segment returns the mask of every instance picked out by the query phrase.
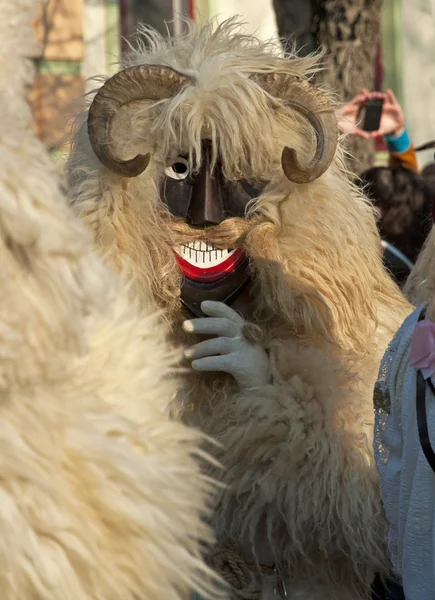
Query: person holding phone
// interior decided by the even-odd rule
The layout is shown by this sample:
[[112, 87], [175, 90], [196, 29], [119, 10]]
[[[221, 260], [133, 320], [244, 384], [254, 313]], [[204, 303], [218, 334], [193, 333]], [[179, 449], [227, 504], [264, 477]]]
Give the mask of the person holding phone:
[[[404, 113], [393, 91], [389, 88], [385, 92], [370, 92], [364, 87], [360, 93], [342, 106], [337, 112], [338, 125], [341, 132], [361, 137], [365, 139], [375, 139], [383, 136], [390, 154], [389, 167], [403, 167], [418, 173], [416, 154], [406, 126]], [[378, 115], [378, 126], [373, 126], [373, 119]], [[363, 127], [366, 123], [371, 126], [369, 131]]]
[[344, 105], [337, 112], [339, 127], [342, 132], [368, 139], [384, 138], [390, 154], [388, 167], [373, 167], [365, 171], [357, 178], [356, 183], [362, 187], [371, 201], [378, 217], [378, 228], [383, 242], [384, 264], [399, 287], [403, 288], [430, 229], [433, 193], [418, 171], [416, 154], [406, 127], [404, 113], [392, 90], [381, 92], [369, 92], [364, 88], [360, 94]]

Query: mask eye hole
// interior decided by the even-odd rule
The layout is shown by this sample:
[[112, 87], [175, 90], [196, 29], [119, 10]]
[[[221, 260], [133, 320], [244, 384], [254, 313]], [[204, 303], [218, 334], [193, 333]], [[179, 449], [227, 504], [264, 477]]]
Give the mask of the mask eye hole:
[[187, 178], [190, 173], [189, 164], [187, 160], [183, 157], [179, 156], [173, 163], [173, 164], [165, 169], [166, 176], [172, 179], [177, 180], [183, 180]]

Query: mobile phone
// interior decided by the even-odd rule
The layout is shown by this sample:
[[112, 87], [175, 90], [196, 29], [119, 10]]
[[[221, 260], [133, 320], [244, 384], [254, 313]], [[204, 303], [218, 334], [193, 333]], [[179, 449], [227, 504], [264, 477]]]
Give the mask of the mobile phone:
[[361, 129], [369, 132], [379, 130], [384, 100], [383, 98], [374, 98], [367, 101], [365, 105], [363, 106], [361, 111], [362, 121]]

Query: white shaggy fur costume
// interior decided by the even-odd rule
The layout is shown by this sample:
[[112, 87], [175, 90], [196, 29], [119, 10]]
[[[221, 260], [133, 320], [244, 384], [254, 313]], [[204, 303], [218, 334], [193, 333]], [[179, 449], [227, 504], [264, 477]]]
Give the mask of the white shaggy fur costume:
[[[207, 473], [222, 482], [213, 520], [219, 543], [209, 562], [228, 580], [235, 598], [269, 598], [286, 593], [289, 600], [355, 600], [368, 597], [375, 572], [388, 573], [386, 532], [372, 450], [373, 407], [372, 394], [380, 357], [409, 307], [382, 268], [381, 246], [371, 207], [345, 174], [331, 100], [310, 85], [310, 76], [316, 68], [314, 58], [282, 57], [281, 50], [242, 34], [238, 24], [231, 20], [217, 28], [190, 24], [186, 36], [170, 41], [144, 29], [119, 75], [101, 86], [91, 109], [79, 121], [69, 164], [70, 194], [78, 214], [87, 223], [108, 263], [131, 274], [140, 303], [158, 302], [175, 342], [187, 345], [184, 382], [175, 408], [183, 419], [194, 424], [220, 442], [213, 452], [226, 469], [209, 469]], [[184, 305], [178, 248], [202, 252], [203, 244], [213, 252], [240, 249], [248, 257], [251, 282], [229, 307], [217, 302], [201, 306], [206, 317], [192, 320]], [[182, 179], [180, 198], [190, 183], [197, 187], [199, 175], [208, 181], [208, 191], [219, 182], [224, 200], [231, 204], [235, 193], [256, 189], [244, 213], [204, 227], [192, 226], [166, 209], [176, 198], [169, 193]], [[205, 161], [213, 165], [204, 173]]]
[[30, 114], [24, 99], [25, 88], [31, 79], [31, 69], [22, 56], [31, 38], [32, 2], [24, 0], [1, 1], [0, 73], [3, 83], [0, 98], [0, 573], [0, 599], [6, 600], [180, 600], [187, 597], [192, 587], [205, 594], [209, 590], [207, 570], [199, 559], [201, 543], [210, 539], [209, 529], [202, 522], [209, 485], [199, 473], [198, 434], [167, 418], [168, 407], [176, 388], [173, 372], [176, 356], [167, 349], [164, 330], [150, 310], [140, 312], [128, 296], [130, 290], [94, 256], [88, 236], [61, 196], [46, 151], [29, 130]]

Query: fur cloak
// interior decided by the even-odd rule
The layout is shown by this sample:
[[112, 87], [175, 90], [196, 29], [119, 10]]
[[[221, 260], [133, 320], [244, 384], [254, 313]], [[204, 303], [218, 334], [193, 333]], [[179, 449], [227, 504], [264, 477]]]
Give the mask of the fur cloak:
[[[219, 542], [212, 562], [222, 572], [228, 565], [228, 548], [236, 549], [245, 562], [282, 565], [290, 600], [352, 600], [368, 597], [375, 572], [388, 573], [389, 565], [385, 541], [386, 530], [372, 450], [373, 409], [372, 392], [381, 355], [410, 308], [382, 266], [381, 246], [372, 209], [345, 172], [340, 144], [328, 170], [320, 178], [302, 185], [288, 181], [281, 168], [281, 150], [290, 143], [303, 164], [313, 156], [316, 140], [307, 122], [272, 94], [265, 93], [250, 76], [254, 73], [270, 73], [307, 82], [318, 67], [316, 57], [281, 56], [281, 50], [243, 34], [234, 19], [219, 26], [189, 24], [185, 36], [171, 41], [142, 27], [136, 43], [124, 65], [163, 65], [194, 78], [194, 84], [157, 103], [136, 100], [119, 108], [111, 123], [110, 143], [115, 154], [124, 159], [150, 152], [151, 159], [144, 173], [125, 179], [102, 166], [91, 148], [86, 125], [87, 110], [79, 119], [69, 164], [70, 196], [77, 212], [87, 224], [107, 262], [130, 275], [140, 303], [158, 302], [176, 344], [190, 345], [198, 341], [181, 330], [182, 321], [189, 317], [180, 300], [180, 275], [172, 249], [175, 244], [202, 238], [222, 248], [242, 247], [250, 259], [253, 283], [234, 306], [246, 320], [245, 334], [268, 349], [274, 382], [261, 388], [240, 393], [231, 375], [187, 371], [175, 407], [181, 417], [215, 438], [221, 445], [213, 451], [226, 470], [208, 469], [207, 473], [225, 484], [216, 504], [213, 522]], [[215, 158], [219, 155], [226, 180], [266, 181], [266, 186], [248, 208], [245, 219], [231, 219], [201, 232], [168, 215], [158, 197], [166, 167], [179, 155], [188, 156], [192, 173], [201, 165], [201, 140], [206, 136], [211, 142]], [[247, 583], [227, 577], [242, 597]]]
[[4, 600], [151, 600], [187, 598], [192, 587], [206, 595], [211, 589], [209, 573], [199, 558], [202, 545], [212, 537], [204, 521], [210, 486], [200, 473], [199, 433], [168, 419], [168, 408], [177, 388], [174, 370], [178, 355], [168, 349], [165, 330], [151, 306], [146, 311], [131, 300], [129, 287], [103, 265], [92, 249], [90, 238], [63, 199], [44, 148], [29, 130], [30, 112], [24, 98], [33, 71], [23, 57], [29, 50], [25, 43], [31, 39], [32, 1], [2, 2], [0, 72], [3, 83], [0, 99], [0, 405], [0, 597]]

